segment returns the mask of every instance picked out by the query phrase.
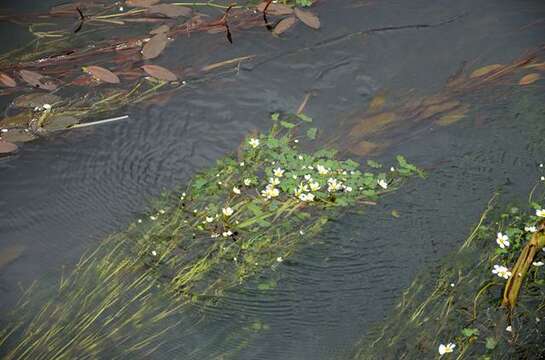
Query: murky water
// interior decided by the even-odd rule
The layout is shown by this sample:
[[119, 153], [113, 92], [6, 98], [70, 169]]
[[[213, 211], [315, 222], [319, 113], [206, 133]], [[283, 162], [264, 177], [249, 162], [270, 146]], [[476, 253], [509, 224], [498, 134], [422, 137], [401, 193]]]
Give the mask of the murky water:
[[[0, 271], [0, 306], [10, 308], [23, 287], [35, 280], [55, 284], [63, 267], [71, 268], [85, 250], [92, 248], [106, 235], [119, 230], [145, 210], [150, 198], [187, 180], [195, 172], [212, 164], [215, 159], [234, 150], [245, 134], [254, 129], [267, 129], [270, 111], [295, 111], [307, 91], [314, 92], [306, 111], [326, 133], [356, 120], [376, 94], [383, 92], [388, 100], [411, 94], [422, 96], [431, 95], [443, 88], [446, 80], [467, 62], [470, 69], [493, 63], [508, 63], [542, 44], [545, 27], [545, 5], [540, 1], [386, 1], [320, 1], [314, 8], [324, 26], [316, 32], [299, 25], [282, 39], [275, 39], [263, 28], [233, 34], [233, 45], [221, 37], [199, 34], [170, 46], [158, 63], [182, 67], [248, 55], [259, 55], [254, 61], [242, 64], [238, 72], [190, 86], [177, 93], [167, 104], [125, 109], [130, 120], [88, 129], [72, 130], [27, 144], [17, 156], [0, 160], [0, 250], [22, 245], [25, 251]], [[362, 215], [347, 214], [329, 227], [316, 244], [304, 248], [274, 271], [279, 287], [270, 291], [258, 291], [254, 282], [232, 292], [217, 306], [194, 310], [206, 314], [206, 321], [188, 327], [188, 332], [166, 340], [168, 350], [158, 358], [211, 359], [239, 345], [227, 336], [235, 329], [259, 319], [269, 327], [263, 334], [249, 337], [249, 344], [236, 359], [349, 359], [355, 344], [371, 323], [382, 319], [416, 273], [460, 245], [493, 192], [501, 187], [507, 199], [524, 199], [536, 176], [535, 165], [545, 159], [545, 151], [528, 143], [536, 128], [535, 118], [527, 117], [518, 105], [524, 99], [537, 106], [543, 104], [543, 82], [524, 89], [506, 81], [496, 98], [482, 92], [465, 100], [473, 106], [467, 118], [449, 127], [425, 126], [391, 146], [379, 156], [384, 161], [401, 152], [414, 163], [430, 170], [427, 180], [415, 180]], [[378, 31], [362, 35], [347, 36], [364, 30], [411, 25], [433, 25], [449, 19], [454, 21], [444, 25]], [[13, 26], [2, 24], [2, 37], [6, 39]], [[19, 1], [8, 4], [26, 11], [30, 6]], [[400, 218], [390, 215], [395, 208]]]

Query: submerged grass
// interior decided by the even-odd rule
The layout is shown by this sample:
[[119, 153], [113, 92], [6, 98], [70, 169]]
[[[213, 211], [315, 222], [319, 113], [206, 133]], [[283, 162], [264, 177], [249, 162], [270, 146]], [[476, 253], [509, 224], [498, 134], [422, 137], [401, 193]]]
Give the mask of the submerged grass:
[[42, 304], [36, 304], [32, 292], [25, 296], [13, 314], [13, 322], [0, 333], [0, 351], [6, 359], [66, 359], [147, 357], [163, 344], [166, 333], [176, 328], [180, 333], [181, 310], [191, 303], [204, 303], [213, 306], [226, 289], [235, 287], [273, 267], [277, 267], [303, 243], [307, 243], [320, 231], [330, 218], [338, 216], [342, 210], [373, 203], [382, 195], [398, 188], [404, 178], [421, 172], [399, 155], [396, 166], [384, 171], [381, 164], [370, 161], [363, 172], [359, 163], [352, 160], [339, 160], [337, 152], [329, 148], [307, 153], [300, 150], [300, 141], [316, 138], [317, 129], [311, 128], [301, 135], [302, 125], [312, 120], [303, 114], [280, 118], [280, 114], [272, 114], [273, 126], [269, 132], [246, 139], [236, 155], [219, 160], [216, 166], [195, 176], [185, 190], [164, 195], [145, 218], [139, 219], [124, 232], [116, 235], [103, 242], [96, 251], [84, 257], [69, 276], [61, 279], [57, 290]]
[[[460, 249], [454, 254], [446, 258], [441, 265], [420, 275], [404, 293], [393, 313], [385, 323], [371, 331], [361, 343], [354, 359], [430, 359], [449, 356], [454, 359], [535, 359], [543, 354], [545, 302], [545, 275], [542, 270], [544, 254], [541, 250], [545, 244], [545, 215], [541, 206], [531, 198], [529, 211], [513, 206], [502, 212], [497, 209], [494, 196], [478, 223]], [[514, 288], [513, 283], [523, 285], [520, 294]], [[527, 269], [517, 265], [523, 260], [529, 265]], [[533, 248], [532, 257], [527, 255]]]

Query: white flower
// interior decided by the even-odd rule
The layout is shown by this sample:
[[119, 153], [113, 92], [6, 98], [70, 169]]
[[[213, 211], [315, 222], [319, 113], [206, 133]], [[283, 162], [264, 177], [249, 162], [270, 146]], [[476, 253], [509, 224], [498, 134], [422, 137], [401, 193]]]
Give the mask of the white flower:
[[245, 163], [244, 162], [240, 162], [239, 166], [240, 164], [240, 167], [244, 167], [245, 165]]
[[280, 263], [283, 262], [283, 258], [282, 257], [278, 257], [277, 256], [276, 261]]
[[232, 235], [233, 233], [229, 230], [224, 232], [221, 234], [225, 237], [228, 237]]
[[157, 256], [157, 252], [154, 250], [152, 251], [151, 252], [152, 256]]
[[541, 217], [545, 217], [545, 210], [543, 209], [539, 209], [537, 210], [536, 211], [536, 216]]
[[541, 181], [545, 181], [545, 176], [541, 176], [540, 179]]
[[309, 166], [307, 167], [309, 170], [313, 170], [315, 168], [313, 166]]
[[505, 279], [509, 279], [512, 275], [512, 273], [504, 266], [498, 265], [494, 265], [494, 269], [492, 271], [493, 274], [495, 274], [500, 277]]
[[377, 182], [378, 184], [381, 188], [386, 189], [388, 188], [388, 183], [383, 179], [381, 179]]
[[138, 223], [142, 223], [142, 219], [138, 219], [137, 221]]
[[319, 183], [315, 181], [310, 181], [308, 185], [309, 185], [311, 191], [316, 191], [320, 189], [320, 185]]
[[535, 226], [525, 226], [524, 230], [527, 232], [533, 233], [537, 232], [537, 227]]
[[342, 187], [342, 182], [338, 181], [337, 180], [333, 178], [329, 178], [328, 181], [328, 192], [334, 192], [340, 190]]
[[269, 177], [269, 181], [270, 185], [278, 185], [280, 184], [280, 180], [279, 179], [275, 177], [271, 177], [270, 179]]
[[441, 344], [440, 345], [438, 349], [438, 351], [441, 356], [448, 353], [451, 353], [455, 350], [453, 349], [457, 346], [453, 343], [448, 343], [447, 345]]
[[249, 141], [249, 145], [254, 148], [258, 147], [260, 143], [259, 139], [255, 138], [251, 138]]
[[274, 169], [273, 173], [275, 177], [282, 177], [285, 171], [279, 167], [275, 169]]
[[303, 160], [303, 156], [301, 155], [299, 155], [298, 158], [299, 160]]
[[313, 178], [312, 177], [310, 174], [306, 174], [305, 176], [304, 174], [304, 179], [308, 181], [309, 181]]
[[533, 266], [540, 267], [544, 265], [545, 265], [545, 263], [541, 261], [536, 261], [532, 263]]
[[348, 192], [352, 192], [353, 189], [351, 188], [353, 187], [347, 186], [345, 188], [344, 186], [344, 191]]
[[216, 238], [220, 236], [221, 235], [217, 233], [213, 233], [212, 235], [211, 233], [211, 238]]
[[252, 180], [248, 178], [247, 178], [243, 180], [244, 185], [246, 186], [250, 186], [252, 182]]
[[159, 212], [161, 214], [165, 214], [166, 211], [164, 209], [160, 209]]
[[395, 172], [395, 168], [392, 166], [390, 169], [391, 172]]
[[234, 210], [230, 207], [226, 207], [228, 208], [223, 208], [222, 211], [223, 215], [227, 216], [227, 217], [232, 215], [234, 212]]
[[297, 143], [300, 141], [297, 139], [295, 139], [294, 142]]
[[206, 222], [210, 223], [214, 221], [214, 217], [206, 217]]
[[323, 175], [327, 175], [329, 172], [330, 171], [326, 169], [325, 166], [321, 165], [316, 165], [316, 170], [318, 170], [318, 174]]
[[501, 232], [498, 232], [496, 241], [499, 246], [503, 249], [510, 246], [510, 243], [506, 234], [502, 234]]
[[295, 191], [296, 196], [304, 192], [308, 192], [309, 190], [309, 189], [307, 185], [308, 184], [300, 183]]
[[297, 175], [295, 174], [293, 174], [292, 177], [293, 179], [297, 179]]
[[275, 188], [273, 184], [268, 184], [265, 189], [261, 191], [261, 195], [267, 199], [270, 199], [279, 196], [280, 191], [276, 188]]
[[150, 216], [150, 219], [154, 221], [158, 219], [157, 218], [156, 216]]
[[314, 201], [315, 196], [313, 195], [315, 194], [307, 193], [302, 193], [299, 195], [299, 199], [302, 201], [306, 202], [310, 202]]
[[53, 107], [49, 104], [43, 104], [42, 107], [45, 111], [50, 111], [52, 108]]
[[299, 233], [301, 236], [304, 235], [304, 231], [302, 230], [300, 230]]
[[233, 187], [232, 191], [234, 192], [232, 193], [239, 194], [241, 193], [240, 189], [235, 186], [236, 187]]
[[512, 332], [512, 326], [510, 325], [506, 327], [506, 331], [508, 332]]

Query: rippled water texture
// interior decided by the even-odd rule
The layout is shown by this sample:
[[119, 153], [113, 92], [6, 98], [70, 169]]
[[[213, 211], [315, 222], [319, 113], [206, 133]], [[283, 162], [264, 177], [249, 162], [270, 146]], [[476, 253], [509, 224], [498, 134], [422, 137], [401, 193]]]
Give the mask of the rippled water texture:
[[[127, 109], [129, 120], [87, 129], [72, 130], [24, 145], [16, 156], [0, 160], [0, 252], [14, 252], [13, 260], [0, 269], [0, 307], [9, 309], [23, 287], [37, 279], [53, 285], [64, 266], [70, 268], [86, 249], [93, 248], [106, 235], [124, 228], [129, 221], [145, 211], [148, 199], [187, 180], [193, 173], [212, 164], [215, 159], [234, 150], [241, 139], [252, 129], [267, 129], [271, 111], [295, 111], [307, 91], [314, 94], [305, 110], [326, 134], [355, 121], [376, 94], [384, 93], [387, 100], [410, 96], [428, 96], [441, 90], [447, 79], [467, 63], [470, 69], [494, 63], [509, 63], [530, 50], [542, 46], [545, 27], [545, 6], [542, 1], [463, 0], [459, 1], [319, 1], [314, 10], [321, 18], [322, 28], [317, 32], [299, 25], [280, 39], [272, 37], [263, 27], [233, 34], [233, 45], [220, 36], [200, 34], [175, 42], [157, 62], [173, 66], [210, 63], [239, 56], [258, 55], [254, 61], [244, 63], [237, 72], [181, 89], [167, 104]], [[218, 306], [195, 310], [206, 314], [205, 319], [177, 337], [166, 339], [169, 351], [159, 354], [157, 358], [210, 359], [237, 346], [237, 341], [228, 339], [232, 330], [258, 318], [270, 328], [262, 334], [247, 338], [250, 344], [236, 358], [243, 359], [346, 359], [371, 323], [383, 318], [416, 273], [460, 245], [493, 192], [500, 187], [509, 199], [523, 200], [536, 177], [535, 163], [545, 160], [545, 151], [528, 143], [535, 133], [537, 119], [525, 115], [521, 102], [543, 109], [543, 81], [524, 89], [507, 80], [497, 98], [481, 92], [466, 97], [472, 109], [464, 120], [449, 127], [423, 126], [379, 154], [384, 161], [399, 153], [430, 172], [427, 180], [415, 180], [362, 215], [348, 214], [332, 224], [316, 243], [306, 247], [276, 269], [277, 289], [266, 291], [255, 290], [257, 281], [230, 293]], [[346, 36], [352, 33], [383, 27], [439, 23], [457, 17], [453, 22], [439, 26], [375, 32], [367, 35]], [[3, 2], [24, 11], [36, 5], [33, 0]], [[1, 24], [2, 39], [10, 38], [14, 25]], [[55, 1], [43, 2], [38, 5], [46, 8]], [[395, 208], [400, 218], [390, 215]]]

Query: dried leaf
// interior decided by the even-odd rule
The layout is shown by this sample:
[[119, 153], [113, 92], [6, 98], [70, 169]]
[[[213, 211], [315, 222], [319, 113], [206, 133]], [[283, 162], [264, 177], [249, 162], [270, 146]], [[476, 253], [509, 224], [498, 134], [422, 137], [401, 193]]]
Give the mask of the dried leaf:
[[39, 93], [34, 93], [32, 94], [28, 94], [19, 96], [14, 99], [13, 103], [16, 107], [23, 108], [31, 108], [40, 107], [46, 104], [53, 104], [61, 101], [61, 99], [58, 95]]
[[167, 25], [164, 25], [164, 24], [154, 29], [149, 32], [152, 36], [153, 35], [164, 33], [167, 33], [170, 29], [171, 28]]
[[148, 64], [150, 65], [144, 65], [140, 67], [149, 75], [160, 80], [169, 81], [174, 81], [178, 80], [177, 76], [174, 73], [167, 69], [158, 65], [154, 65]]
[[465, 105], [448, 113], [440, 117], [436, 122], [438, 125], [445, 126], [450, 125], [454, 123], [459, 121], [465, 117], [468, 110], [469, 110], [469, 106]]
[[504, 67], [503, 65], [499, 64], [491, 64], [477, 69], [470, 74], [470, 78], [473, 78], [480, 77], [500, 69]]
[[0, 141], [0, 155], [6, 155], [14, 152], [18, 149], [17, 145], [13, 144], [13, 143], [1, 140]]
[[[271, 3], [267, 8], [266, 13], [272, 15], [278, 16], [285, 15], [290, 15], [293, 13], [293, 9], [287, 5]], [[260, 3], [256, 8], [259, 12], [263, 12], [267, 4], [266, 0], [265, 2]]]
[[158, 34], [154, 36], [143, 46], [142, 50], [142, 54], [144, 59], [152, 59], [158, 57], [163, 51], [166, 47], [168, 40], [166, 34], [162, 33], [163, 34]]
[[45, 77], [44, 76], [36, 72], [28, 70], [22, 70], [18, 72], [20, 73], [19, 74], [23, 80], [24, 81], [34, 87], [40, 87], [42, 84], [41, 80]]
[[3, 140], [8, 141], [14, 143], [28, 142], [33, 140], [37, 138], [33, 133], [26, 129], [8, 129], [8, 131], [1, 134]]
[[295, 16], [301, 20], [304, 24], [314, 29], [319, 29], [320, 27], [320, 21], [318, 17], [313, 13], [309, 11], [305, 11], [298, 8], [294, 9]]
[[159, 3], [160, 0], [126, 0], [125, 4], [130, 7], [149, 7]]
[[147, 12], [151, 14], [159, 14], [164, 15], [171, 18], [174, 18], [182, 16], [187, 16], [187, 17], [191, 16], [192, 10], [189, 8], [172, 4], [157, 4], [159, 5], [154, 5], [148, 8]]
[[16, 82], [13, 78], [8, 75], [4, 73], [0, 73], [0, 84], [7, 87], [16, 87]]
[[538, 63], [534, 64], [530, 64], [523, 67], [525, 68], [534, 69], [542, 71], [545, 71], [545, 63]]
[[438, 104], [427, 106], [419, 116], [420, 119], [425, 119], [431, 117], [435, 115], [452, 110], [461, 104], [460, 103], [459, 101], [453, 100], [454, 101], [450, 101]]
[[88, 67], [83, 67], [83, 71], [91, 75], [95, 78], [101, 81], [108, 83], [115, 84], [120, 83], [120, 80], [118, 76], [109, 70], [105, 68], [98, 66], [86, 66]]
[[372, 112], [376, 112], [382, 109], [385, 103], [385, 96], [382, 94], [378, 94], [380, 95], [376, 95], [371, 101], [369, 105], [369, 111]]
[[526, 75], [519, 80], [519, 85], [527, 85], [531, 84], [535, 82], [541, 78], [540, 74], [536, 73], [533, 73]]
[[272, 34], [279, 35], [283, 33], [289, 29], [294, 25], [295, 25], [297, 21], [296, 17], [292, 16], [291, 16], [281, 20], [275, 27]]
[[43, 127], [47, 130], [52, 131], [62, 130], [67, 128], [79, 122], [79, 121], [76, 117], [64, 115], [63, 115], [55, 117], [49, 118], [48, 119], [46, 123]]
[[359, 124], [355, 126], [351, 129], [350, 134], [357, 137], [363, 135], [367, 135], [381, 131], [388, 126], [397, 119], [396, 113], [390, 112], [385, 112], [379, 114], [368, 117], [360, 120]]

